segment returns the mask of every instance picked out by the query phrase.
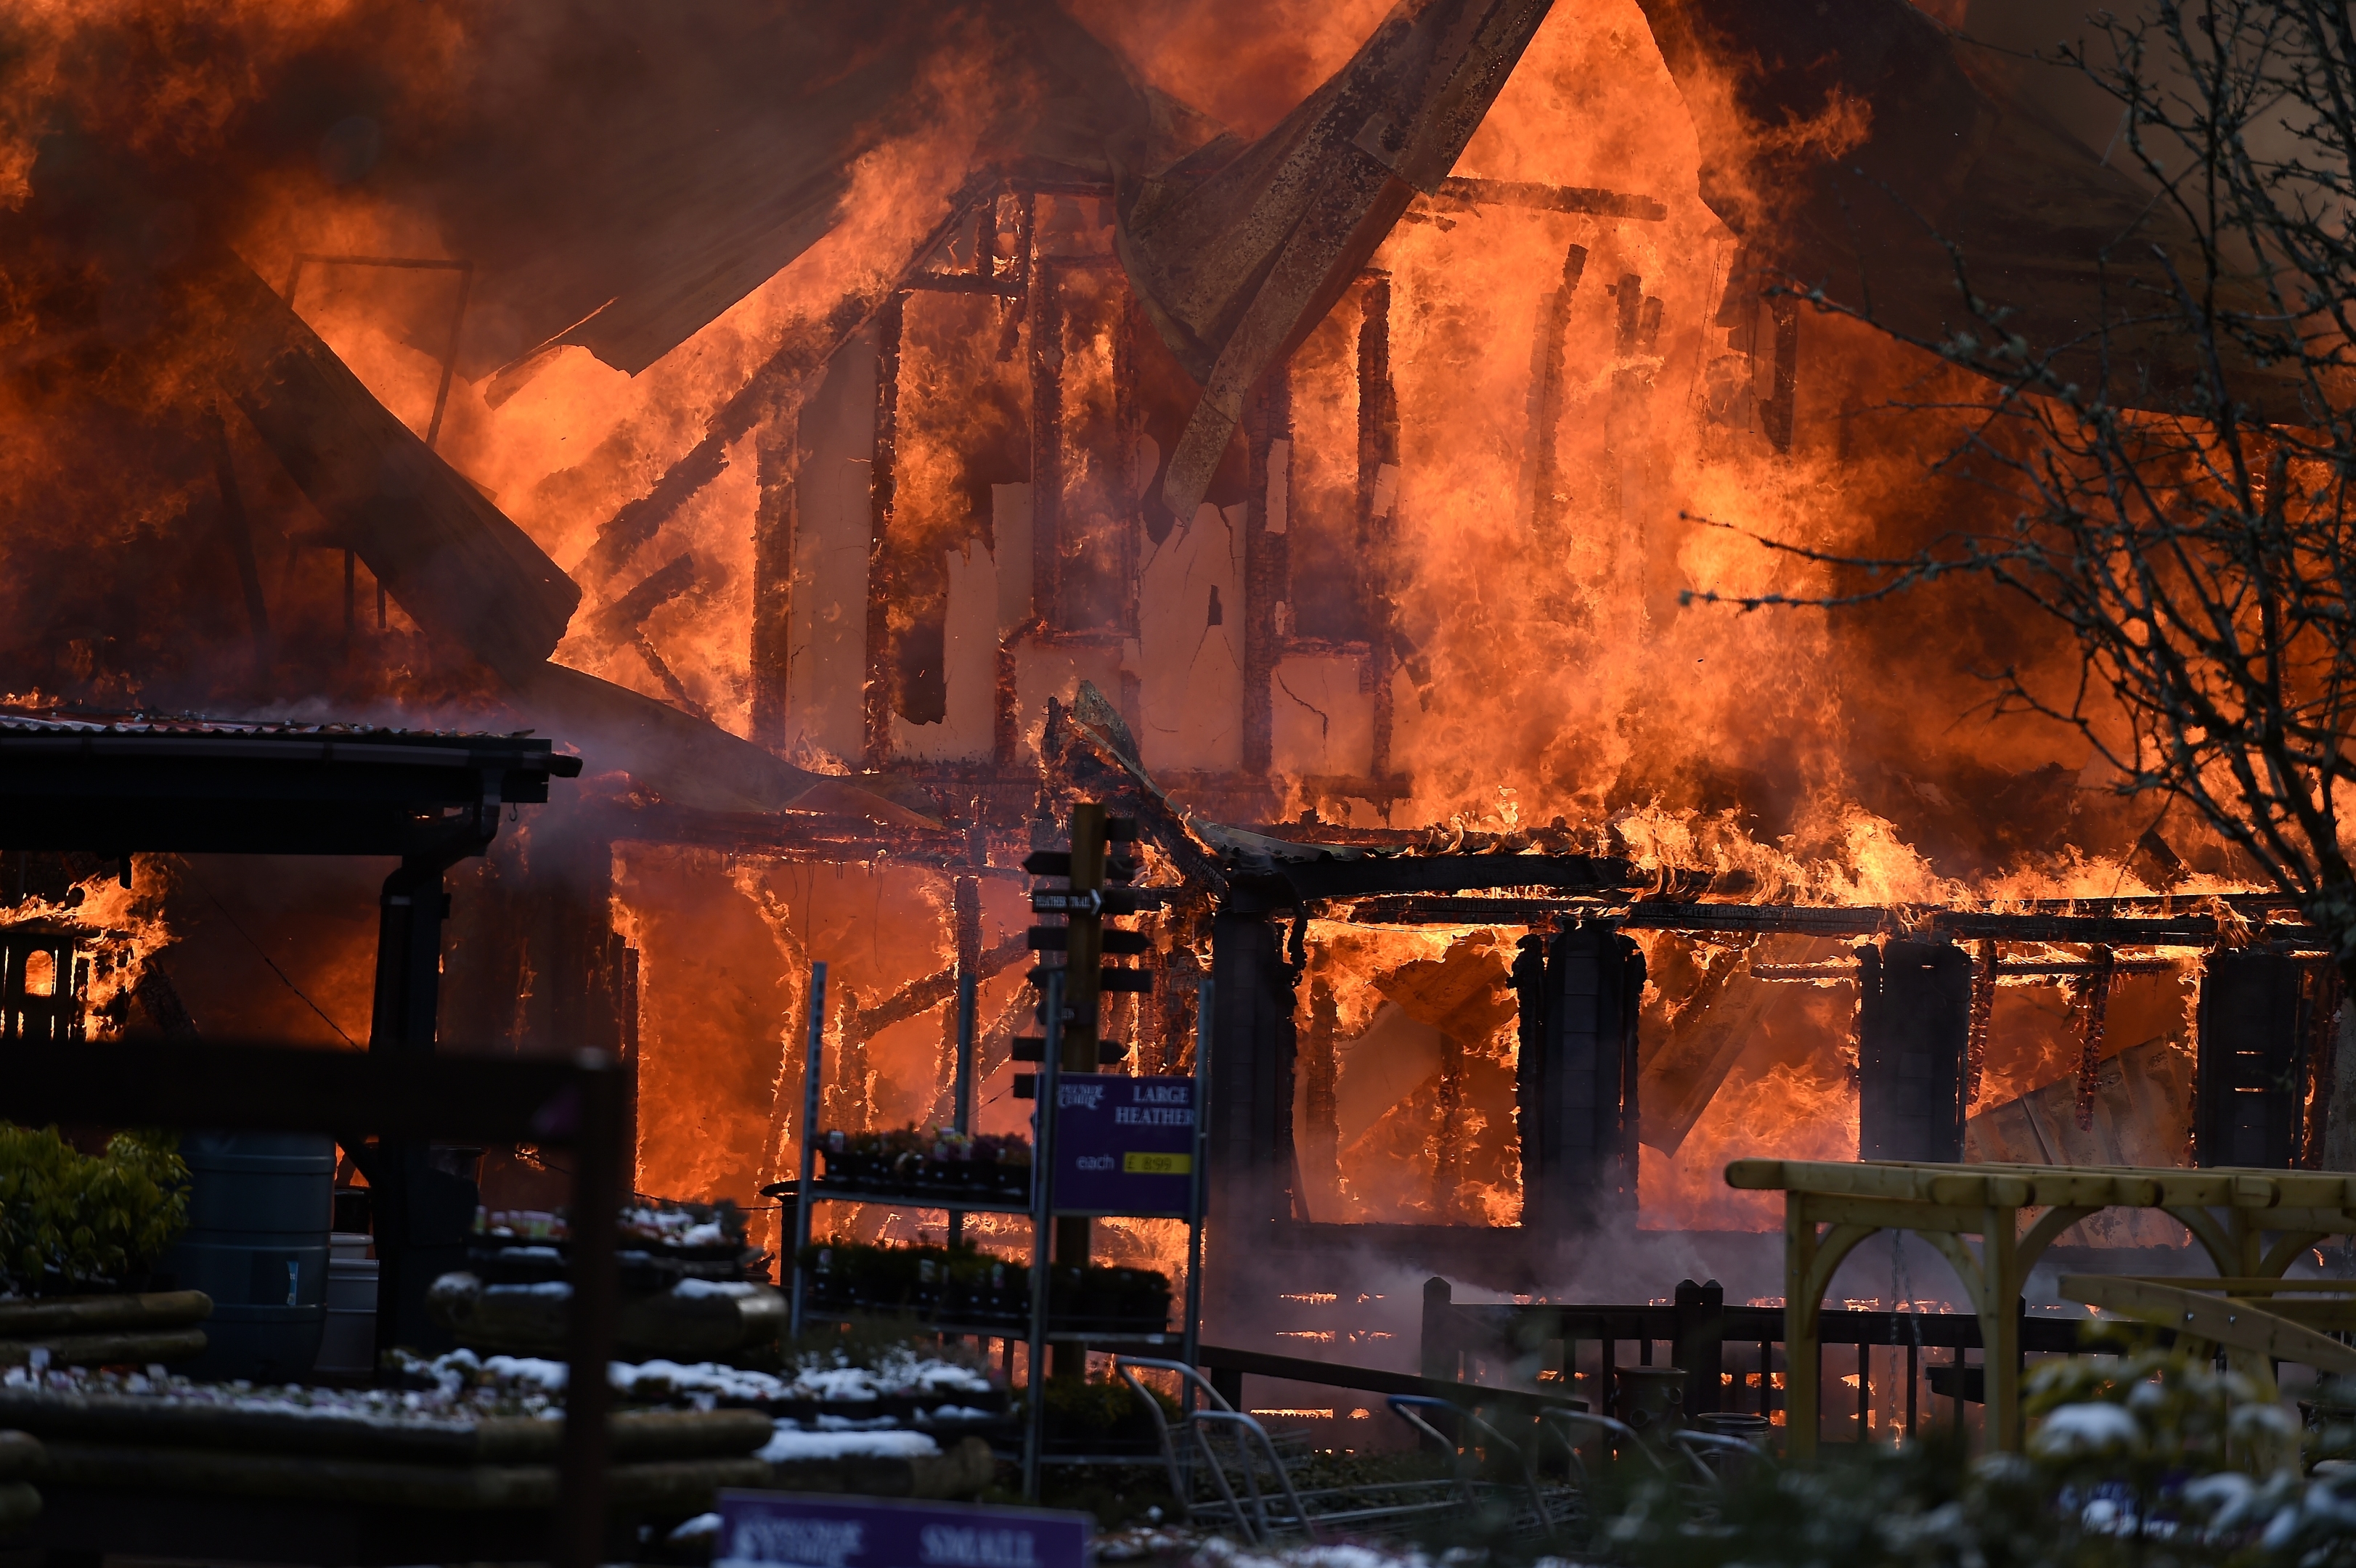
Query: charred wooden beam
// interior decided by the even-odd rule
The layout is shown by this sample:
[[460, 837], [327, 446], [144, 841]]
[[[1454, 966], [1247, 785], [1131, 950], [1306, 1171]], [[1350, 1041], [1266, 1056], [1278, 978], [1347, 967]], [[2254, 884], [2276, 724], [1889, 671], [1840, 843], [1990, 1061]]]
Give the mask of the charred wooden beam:
[[660, 701], [563, 666], [541, 663], [509, 679], [509, 706], [536, 728], [563, 734], [603, 769], [622, 768], [657, 791], [667, 805], [689, 810], [723, 814], [842, 811], [914, 828], [937, 827], [937, 806], [919, 787], [889, 775], [833, 776], [814, 773], [794, 767], [761, 747]]
[[880, 315], [876, 393], [870, 480], [870, 531], [866, 591], [862, 710], [865, 766], [880, 770], [891, 757], [892, 717], [900, 704], [891, 613], [898, 585], [890, 542], [897, 488], [897, 418], [901, 347], [905, 320], [904, 300], [896, 295]]
[[670, 464], [648, 492], [626, 504], [602, 526], [580, 570], [590, 582], [599, 585], [616, 575], [677, 510], [727, 467], [726, 449], [757, 426], [792, 407], [807, 377], [821, 369], [872, 318], [899, 297], [899, 276], [932, 253], [970, 211], [977, 197], [970, 186], [952, 200], [950, 215], [916, 247], [902, 269], [847, 293], [825, 314], [790, 328], [776, 350], [710, 419], [701, 440]]
[[[971, 1060], [965, 1061], [965, 1078], [959, 1079], [960, 1012], [966, 1004], [962, 1001], [942, 1011], [937, 1081], [940, 1085], [933, 1114], [934, 1123], [970, 1131], [971, 1091], [978, 1080], [971, 1075]], [[980, 925], [980, 880], [973, 875], [962, 875], [953, 880], [951, 903], [953, 950], [951, 996], [959, 996], [969, 978], [978, 987], [985, 973]], [[978, 827], [968, 827], [969, 862], [978, 866], [986, 862], [986, 835]], [[983, 247], [977, 245], [977, 255], [987, 259]], [[979, 1008], [978, 988], [973, 1006]]]
[[1063, 507], [1062, 318], [1055, 270], [1033, 255], [1024, 262], [1027, 283], [1024, 298], [1029, 309], [1032, 404], [1031, 453], [1032, 557], [1030, 564], [1033, 608], [1044, 631], [1063, 626], [1059, 551]]
[[[1364, 674], [1374, 697], [1369, 772], [1373, 780], [1401, 786], [1403, 794], [1412, 792], [1405, 779], [1390, 780], [1395, 724], [1393, 678], [1396, 665], [1389, 569], [1392, 542], [1396, 536], [1400, 462], [1398, 407], [1390, 362], [1390, 320], [1394, 293], [1388, 274], [1372, 274], [1365, 297], [1356, 353], [1359, 449], [1358, 496], [1362, 618], [1369, 640]], [[1373, 802], [1387, 821], [1392, 800]]]
[[[884, 1029], [919, 1016], [955, 996], [958, 967], [955, 965], [908, 983], [873, 1007], [845, 1009], [841, 1026], [846, 1038], [871, 1039]], [[992, 977], [1024, 958], [1030, 950], [1024, 938], [1017, 935], [979, 954], [973, 972], [981, 978]]]
[[[1996, 977], [2039, 979], [2081, 979], [2104, 973], [2122, 975], [2173, 974], [2179, 966], [2179, 960], [2155, 957], [2115, 959], [2106, 962], [1997, 962], [1990, 972]], [[1781, 982], [1845, 982], [1858, 978], [1854, 959], [1811, 963], [1752, 965], [1749, 971], [1754, 979]], [[1991, 944], [1991, 939], [1982, 939], [1982, 945]]]
[[305, 267], [312, 263], [412, 271], [440, 271], [456, 273], [458, 283], [434, 404], [423, 440], [429, 449], [436, 448], [455, 377], [457, 357], [473, 284], [474, 264], [469, 261], [443, 258], [412, 258], [298, 252], [281, 295], [292, 308]]
[[[2033, 911], [1926, 910], [1917, 907], [1768, 905], [1643, 901], [1628, 903], [1602, 892], [1578, 901], [1557, 898], [1371, 897], [1359, 899], [1348, 911], [1348, 919], [1365, 924], [1476, 924], [1524, 927], [1551, 916], [1590, 919], [1606, 913], [1632, 927], [1679, 931], [1859, 936], [1926, 930], [1962, 939], [2207, 947], [2218, 942], [2224, 929], [2215, 916], [2127, 913], [2049, 914]], [[2303, 923], [2268, 923], [2244, 928], [2252, 938], [2307, 952], [2323, 951], [2324, 936]], [[2249, 895], [2253, 912], [2288, 902], [2270, 895]], [[2077, 901], [2082, 908], [2121, 901]]]
[[1338, 1008], [1331, 981], [1322, 976], [1312, 981], [1310, 998], [1310, 1024], [1302, 1107], [1305, 1144], [1301, 1155], [1304, 1200], [1314, 1197], [1329, 1211], [1339, 1200], [1337, 1066], [1335, 1051]]
[[1301, 862], [1276, 862], [1250, 873], [1252, 881], [1290, 895], [1287, 901], [1356, 898], [1376, 894], [1502, 888], [1549, 888], [1560, 892], [1601, 892], [1623, 889], [1640, 874], [1628, 861], [1580, 855], [1373, 856]]
[[727, 468], [727, 446], [787, 406], [804, 378], [823, 367], [873, 315], [887, 297], [880, 289], [850, 294], [823, 318], [789, 333], [784, 344], [709, 422], [704, 437], [667, 468], [649, 491], [626, 504], [602, 526], [580, 569], [593, 584], [608, 581], [686, 503]]
[[[1676, 1029], [1646, 1051], [1642, 1076], [1642, 1142], [1674, 1157], [1737, 1064], [1748, 1044], [1791, 995], [1762, 982], [1759, 966], [1744, 956], [1730, 964], [1716, 964], [1706, 969], [1699, 984], [1678, 1006]], [[1842, 966], [1846, 974], [1854, 976], [1854, 961]]]
[[753, 682], [752, 732], [755, 742], [772, 751], [783, 751], [787, 744], [792, 598], [798, 513], [798, 418], [781, 413], [763, 424], [756, 454], [758, 488], [753, 546], [751, 669]]
[[1571, 244], [1566, 251], [1559, 282], [1542, 304], [1534, 346], [1529, 439], [1530, 463], [1531, 524], [1542, 543], [1548, 542], [1558, 524], [1565, 501], [1558, 449], [1563, 408], [1568, 331], [1570, 313], [1589, 254], [1584, 247]]
[[221, 384], [325, 520], [423, 628], [505, 674], [541, 662], [563, 635], [581, 592], [525, 533], [381, 405], [336, 354], [242, 261], [224, 251], [208, 270], [203, 283], [229, 323], [217, 368]]
[[1655, 197], [1595, 187], [1565, 187], [1531, 182], [1496, 180], [1451, 176], [1443, 180], [1436, 193], [1423, 197], [1418, 205], [1439, 210], [1467, 210], [1486, 205], [1661, 221], [1668, 216], [1665, 205]]
[[1644, 295], [1642, 275], [1624, 272], [1607, 291], [1613, 295], [1615, 306], [1614, 354], [1618, 358], [1626, 359], [1636, 355], [1640, 339]]
[[683, 551], [652, 572], [623, 596], [599, 611], [592, 618], [591, 630], [601, 645], [608, 646], [635, 638], [648, 617], [658, 609], [689, 591], [697, 580], [699, 566], [692, 553]]
[[[945, 868], [962, 867], [966, 862], [965, 835], [957, 832], [884, 824], [848, 813], [714, 811], [656, 801], [599, 806], [601, 828], [618, 841], [699, 846], [785, 861], [826, 864], [861, 864], [888, 859], [898, 864]], [[1015, 864], [974, 869], [975, 875], [1012, 879], [1024, 875]]]
[[628, 503], [599, 528], [596, 539], [582, 565], [584, 575], [599, 585], [619, 573], [637, 549], [652, 539], [667, 519], [727, 468], [726, 442], [706, 438], [667, 469], [648, 494]]
[[1092, 725], [1076, 720], [1072, 710], [1052, 699], [1042, 737], [1042, 760], [1052, 780], [1062, 784], [1076, 796], [1104, 804], [1112, 814], [1135, 817], [1141, 837], [1168, 857], [1190, 887], [1216, 897], [1225, 896], [1231, 883], [1224, 867], [1168, 798], [1137, 763]]
[[691, 552], [681, 552], [590, 619], [591, 649], [601, 652], [623, 645], [631, 646], [661, 686], [670, 704], [700, 720], [710, 720], [710, 713], [686, 688], [645, 629], [644, 622], [658, 609], [689, 591], [697, 581], [700, 567]]
[[181, 1045], [199, 1043], [201, 1038], [196, 1024], [162, 965], [151, 959], [142, 965], [138, 980], [134, 985], [133, 995], [169, 1044]]
[[1021, 342], [1023, 330], [1031, 300], [1031, 288], [1037, 254], [1035, 229], [1037, 197], [1042, 192], [1036, 187], [1023, 190], [1017, 200], [1013, 280], [1022, 286], [1004, 315], [997, 357], [1001, 363], [1010, 362]]
[[1248, 461], [1243, 595], [1243, 693], [1241, 772], [1264, 778], [1272, 765], [1273, 685], [1284, 638], [1278, 621], [1290, 573], [1287, 529], [1290, 510], [1290, 398], [1287, 368], [1280, 363], [1253, 391], [1245, 417]]
[[1019, 278], [992, 276], [987, 273], [958, 273], [927, 272], [913, 273], [902, 281], [901, 287], [905, 291], [989, 295], [1019, 300], [1024, 293], [1024, 285]]

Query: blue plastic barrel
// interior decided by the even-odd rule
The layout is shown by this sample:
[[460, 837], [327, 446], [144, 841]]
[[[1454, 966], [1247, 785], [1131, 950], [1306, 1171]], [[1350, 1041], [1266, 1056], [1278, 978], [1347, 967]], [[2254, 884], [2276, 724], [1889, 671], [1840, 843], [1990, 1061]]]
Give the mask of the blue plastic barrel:
[[201, 1290], [214, 1301], [213, 1312], [203, 1325], [209, 1342], [205, 1355], [174, 1369], [199, 1378], [284, 1382], [305, 1380], [317, 1359], [324, 1328], [336, 1160], [333, 1138], [313, 1135], [191, 1132], [181, 1136], [181, 1154], [191, 1174], [188, 1228], [160, 1264], [181, 1288]]

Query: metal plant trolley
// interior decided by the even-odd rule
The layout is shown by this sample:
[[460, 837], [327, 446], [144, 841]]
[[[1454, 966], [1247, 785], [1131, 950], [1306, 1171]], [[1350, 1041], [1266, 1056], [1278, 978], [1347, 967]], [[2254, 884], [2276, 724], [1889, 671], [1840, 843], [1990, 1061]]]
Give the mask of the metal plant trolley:
[[[2022, 1441], [2019, 1384], [2021, 1290], [2033, 1264], [2070, 1225], [2108, 1206], [2157, 1209], [2183, 1223], [2206, 1250], [2221, 1276], [2276, 1280], [2300, 1253], [2329, 1234], [2356, 1233], [2356, 1179], [2340, 1173], [2229, 1168], [2125, 1168], [1743, 1159], [1730, 1163], [1725, 1180], [1736, 1189], [1782, 1190], [1786, 1194], [1785, 1323], [1788, 1450], [1794, 1458], [1813, 1458], [1818, 1443], [1821, 1301], [1839, 1264], [1857, 1245], [1880, 1229], [1913, 1231], [1945, 1255], [1968, 1292], [1980, 1321], [1986, 1362], [1987, 1428], [1992, 1447], [2017, 1451]], [[1976, 1253], [1963, 1240], [1968, 1234], [1982, 1238]]]
[[[1061, 1105], [1060, 1052], [1064, 1003], [1063, 972], [1051, 970], [1044, 979], [1044, 1044], [1034, 1099], [1031, 1191], [1027, 1200], [997, 1201], [937, 1193], [885, 1193], [816, 1180], [817, 1121], [820, 1112], [825, 965], [813, 965], [806, 1050], [803, 1134], [791, 1249], [791, 1333], [798, 1338], [809, 1321], [848, 1321], [839, 1317], [817, 1317], [810, 1311], [801, 1254], [810, 1240], [812, 1206], [821, 1201], [943, 1211], [952, 1218], [952, 1238], [965, 1212], [1023, 1213], [1031, 1218], [1033, 1246], [1029, 1308], [1021, 1328], [938, 1321], [925, 1326], [940, 1333], [1010, 1339], [1019, 1333], [1026, 1344], [1030, 1396], [1026, 1401], [1023, 1456], [1024, 1496], [1037, 1498], [1039, 1470], [1045, 1461], [1045, 1349], [1051, 1343], [1123, 1349], [1176, 1348], [1190, 1367], [1197, 1356], [1210, 1057], [1207, 1033], [1213, 1012], [1213, 982], [1199, 981], [1189, 1200], [1183, 1211], [1136, 1214], [1068, 1199], [1057, 1202], [1055, 1192], [1056, 1117], [1044, 1109]], [[1180, 1218], [1188, 1225], [1188, 1268], [1180, 1332], [1055, 1328], [1048, 1314], [1053, 1222], [1060, 1216]], [[960, 982], [956, 1105], [957, 1131], [969, 1131], [973, 1030], [972, 987], [969, 979]]]

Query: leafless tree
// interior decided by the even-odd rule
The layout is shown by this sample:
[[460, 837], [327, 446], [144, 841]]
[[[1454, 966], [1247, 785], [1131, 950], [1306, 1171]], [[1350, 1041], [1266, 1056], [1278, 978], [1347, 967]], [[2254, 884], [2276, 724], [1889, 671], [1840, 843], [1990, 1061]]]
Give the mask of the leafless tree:
[[[2328, 934], [2342, 975], [2356, 981], [2356, 880], [2341, 818], [2356, 773], [2350, 727], [2356, 720], [2356, 20], [2345, 0], [2154, 0], [2140, 16], [2097, 16], [2061, 59], [2118, 101], [2122, 125], [2113, 153], [2150, 183], [2155, 218], [2099, 258], [2107, 302], [2100, 322], [2076, 342], [2030, 344], [2007, 326], [2013, 312], [1974, 293], [1972, 258], [1951, 246], [1962, 325], [1923, 347], [1991, 379], [1983, 397], [1945, 405], [1968, 418], [1954, 463], [1999, 487], [2005, 520], [1948, 534], [1914, 554], [1883, 558], [1830, 553], [1753, 533], [1763, 546], [1831, 568], [1835, 587], [1819, 594], [1687, 595], [1750, 609], [1773, 604], [1850, 605], [1968, 573], [1994, 582], [2068, 627], [2082, 656], [2072, 678], [2019, 667], [1991, 671], [2003, 709], [2033, 710], [2076, 730], [2115, 769], [2119, 792], [2182, 802], [2244, 852]], [[1790, 286], [1825, 309], [1874, 320], [1794, 278]], [[2164, 361], [2182, 373], [2157, 391], [2148, 367]]]

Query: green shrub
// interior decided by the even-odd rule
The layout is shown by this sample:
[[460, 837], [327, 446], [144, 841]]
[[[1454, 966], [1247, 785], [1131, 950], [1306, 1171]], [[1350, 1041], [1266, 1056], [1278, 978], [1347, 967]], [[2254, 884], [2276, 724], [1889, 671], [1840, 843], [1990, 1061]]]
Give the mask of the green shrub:
[[169, 1134], [119, 1132], [97, 1158], [81, 1155], [50, 1128], [34, 1130], [0, 1122], [0, 1290], [11, 1294], [58, 1294], [119, 1285], [150, 1267], [187, 1226], [188, 1173]]

